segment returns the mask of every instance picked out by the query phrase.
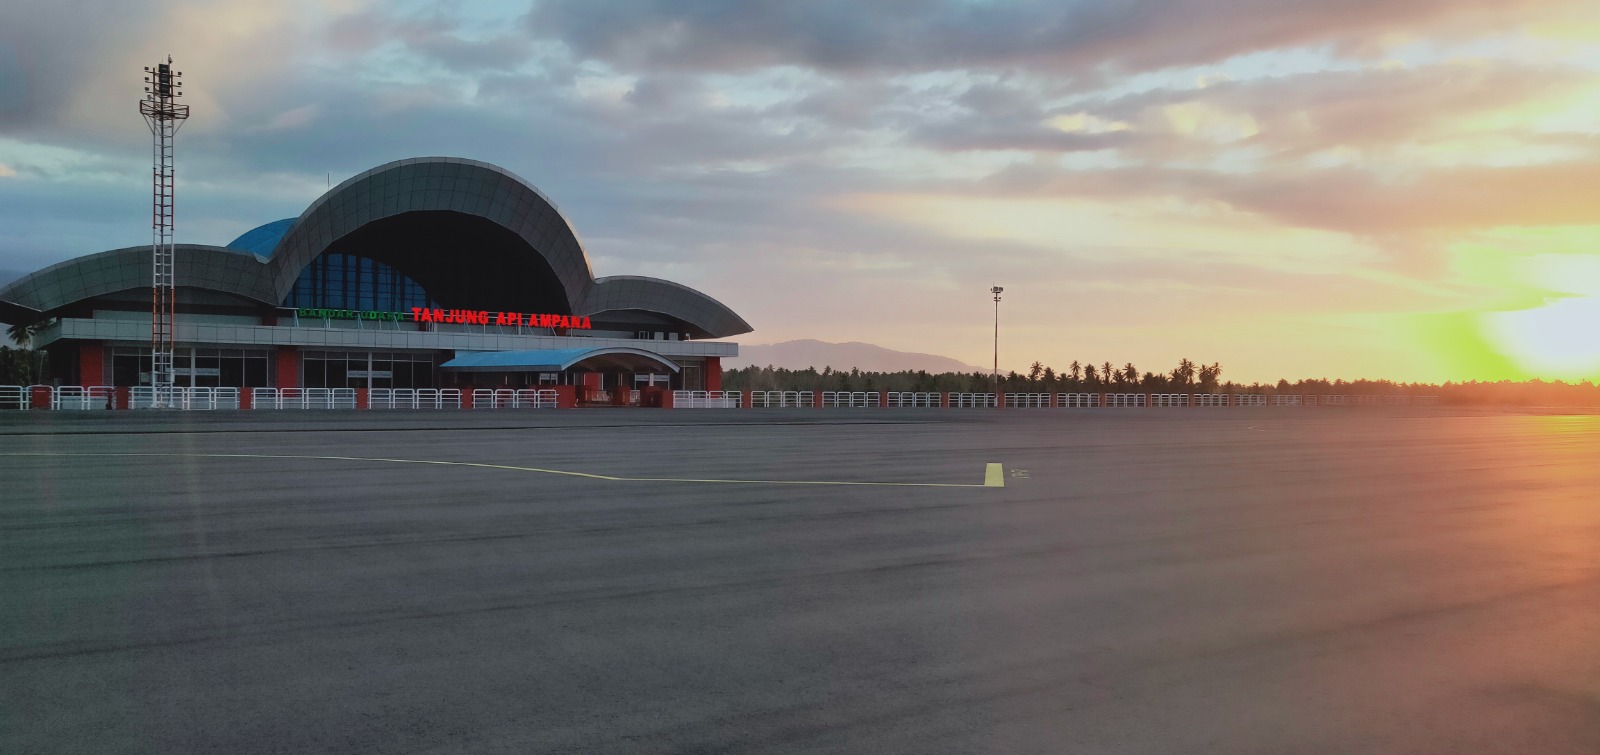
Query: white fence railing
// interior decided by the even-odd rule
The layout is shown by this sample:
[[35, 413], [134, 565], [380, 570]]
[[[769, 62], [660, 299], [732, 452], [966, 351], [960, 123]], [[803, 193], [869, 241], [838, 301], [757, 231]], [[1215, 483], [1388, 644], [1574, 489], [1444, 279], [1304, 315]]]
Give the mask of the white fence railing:
[[[752, 392], [752, 407], [769, 408], [809, 408], [814, 407], [815, 393], [811, 391], [767, 391], [763, 392]], [[755, 401], [757, 394], [761, 396], [760, 404]]]
[[1051, 394], [1045, 393], [1005, 393], [1005, 407], [1010, 408], [1051, 408], [1053, 404], [1053, 398]]
[[1097, 408], [1101, 406], [1100, 393], [1059, 393], [1057, 397], [1057, 408]]
[[461, 405], [461, 393], [459, 389], [372, 389], [369, 394], [369, 409], [459, 409]]
[[240, 389], [233, 387], [191, 387], [191, 388], [175, 388], [174, 397], [177, 401], [176, 408], [187, 410], [236, 410], [240, 408]]
[[[36, 407], [71, 411], [102, 410], [119, 406], [118, 391], [127, 391], [127, 407], [138, 410], [158, 407], [187, 410], [224, 410], [241, 408], [241, 394], [247, 391], [256, 409], [357, 409], [357, 389], [293, 388], [172, 387], [158, 390], [147, 385], [120, 389], [108, 386], [0, 386], [0, 410], [36, 408], [34, 396], [47, 396], [49, 401]], [[1316, 394], [1148, 394], [1132, 393], [1007, 393], [1003, 401], [1006, 408], [1070, 408], [1330, 406], [1438, 406], [1440, 396]], [[758, 408], [803, 407], [872, 408], [883, 406], [894, 408], [996, 408], [995, 393], [887, 392], [823, 392], [819, 395], [811, 391], [752, 391], [747, 405]], [[371, 389], [367, 409], [457, 409], [465, 405], [460, 389]], [[486, 409], [556, 408], [559, 396], [554, 389], [520, 389], [474, 389], [470, 395], [473, 406]], [[683, 408], [736, 408], [744, 406], [743, 393], [734, 391], [673, 391], [674, 405]]]
[[673, 395], [673, 408], [721, 408], [736, 409], [741, 407], [742, 399], [742, 392], [734, 391], [692, 391], [674, 390]]
[[822, 407], [827, 408], [878, 408], [881, 404], [880, 394], [876, 392], [841, 392], [823, 391], [822, 396]]
[[115, 388], [107, 386], [82, 387], [78, 386], [61, 386], [55, 388], [52, 393], [51, 408], [55, 410], [102, 410], [114, 408], [113, 402]]
[[218, 410], [238, 410], [241, 405], [241, 389], [234, 387], [187, 387], [177, 386], [157, 388], [149, 386], [129, 387], [129, 408], [134, 409], [158, 408], [201, 411]]
[[472, 408], [489, 410], [502, 409], [554, 409], [558, 407], [558, 393], [553, 389], [536, 389], [532, 388], [516, 389], [503, 388], [501, 389], [473, 389], [470, 395]]
[[0, 410], [13, 409], [22, 410], [31, 409], [31, 388], [24, 386], [0, 386]]
[[888, 392], [887, 397], [887, 408], [937, 408], [942, 407], [942, 394], [935, 392]]
[[502, 389], [473, 389], [470, 395], [472, 408], [489, 410], [500, 409], [554, 409], [558, 407], [558, 393], [552, 389], [514, 389], [504, 388]]
[[293, 409], [357, 409], [357, 395], [355, 388], [286, 388], [252, 388], [252, 407], [257, 410], [276, 409], [282, 410]]

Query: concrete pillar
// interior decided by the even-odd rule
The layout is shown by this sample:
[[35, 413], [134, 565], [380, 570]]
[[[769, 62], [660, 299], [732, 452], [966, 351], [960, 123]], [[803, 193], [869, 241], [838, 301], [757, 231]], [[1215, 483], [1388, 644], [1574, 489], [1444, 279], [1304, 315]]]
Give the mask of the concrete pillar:
[[275, 388], [298, 388], [298, 375], [300, 363], [297, 348], [290, 346], [279, 346], [275, 355]]
[[720, 363], [720, 357], [706, 357], [703, 368], [705, 377], [706, 391], [718, 391], [722, 390], [722, 369]]
[[83, 386], [99, 386], [108, 384], [105, 373], [105, 350], [103, 344], [97, 341], [89, 341], [78, 344], [78, 365], [77, 384]]

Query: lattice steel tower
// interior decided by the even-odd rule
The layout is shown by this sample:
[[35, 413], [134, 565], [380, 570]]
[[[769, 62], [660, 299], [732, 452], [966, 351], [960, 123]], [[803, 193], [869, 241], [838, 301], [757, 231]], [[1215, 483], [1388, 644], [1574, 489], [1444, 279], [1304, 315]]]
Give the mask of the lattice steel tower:
[[175, 102], [181, 95], [181, 72], [174, 71], [170, 54], [166, 62], [145, 68], [145, 96], [138, 106], [153, 136], [152, 283], [152, 350], [151, 379], [157, 406], [164, 405], [174, 383], [174, 346], [175, 254], [173, 238], [174, 220], [174, 176], [173, 145], [175, 135], [189, 115], [189, 107]]

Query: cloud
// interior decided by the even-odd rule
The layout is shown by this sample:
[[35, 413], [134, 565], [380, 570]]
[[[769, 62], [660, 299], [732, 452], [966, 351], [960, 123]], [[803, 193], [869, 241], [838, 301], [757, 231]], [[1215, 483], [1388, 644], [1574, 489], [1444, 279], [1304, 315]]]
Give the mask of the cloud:
[[1352, 53], [1367, 54], [1421, 34], [1470, 35], [1514, 26], [1536, 9], [1576, 5], [1568, 0], [1315, 0], [1290, 4], [1260, 0], [1025, 0], [1007, 3], [975, 3], [958, 0], [895, 0], [867, 3], [839, 0], [799, 3], [782, 0], [545, 0], [528, 15], [528, 28], [538, 37], [561, 40], [582, 57], [606, 61], [627, 70], [737, 71], [786, 65], [841, 72], [1043, 67], [1059, 72], [1085, 72], [1097, 68], [1136, 71], [1213, 62], [1257, 50], [1329, 44]]
[[[1581, 104], [1597, 82], [1596, 60], [1528, 51], [1513, 30], [1555, 17], [1537, 0], [1270, 3], [1265, 0], [978, 3], [954, 0], [851, 2], [542, 0], [531, 9], [475, 4], [137, 2], [129, 13], [86, 13], [81, 5], [41, 4], [0, 29], [0, 175], [0, 267], [31, 269], [74, 255], [142, 242], [147, 224], [148, 136], [134, 113], [139, 68], [171, 49], [187, 73], [196, 114], [180, 136], [180, 241], [220, 243], [261, 222], [298, 213], [333, 181], [392, 159], [454, 154], [506, 165], [555, 198], [583, 236], [599, 272], [644, 270], [711, 291], [760, 327], [762, 340], [801, 337], [858, 338], [977, 360], [987, 351], [989, 303], [981, 291], [992, 277], [1018, 290], [1010, 306], [1042, 357], [1067, 340], [1113, 353], [1143, 327], [1127, 358], [1155, 363], [1178, 357], [1174, 323], [1209, 325], [1181, 337], [1204, 344], [1257, 319], [1467, 307], [1482, 292], [1449, 280], [1446, 251], [1464, 236], [1518, 224], [1586, 223], [1597, 198], [1595, 116]], [[989, 234], [972, 209], [1008, 206], [1030, 234]], [[895, 213], [853, 201], [868, 196], [898, 200], [937, 195], [948, 201]]]

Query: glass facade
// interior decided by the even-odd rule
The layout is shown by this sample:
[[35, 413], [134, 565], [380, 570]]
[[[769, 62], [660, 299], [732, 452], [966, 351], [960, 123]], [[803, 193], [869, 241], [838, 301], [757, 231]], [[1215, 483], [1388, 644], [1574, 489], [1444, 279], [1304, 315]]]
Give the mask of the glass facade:
[[[175, 385], [183, 387], [269, 387], [271, 352], [264, 350], [179, 347], [174, 353]], [[151, 352], [149, 348], [119, 346], [112, 349], [113, 386], [137, 386], [150, 384]]]
[[284, 303], [288, 307], [306, 307], [359, 310], [408, 312], [412, 307], [438, 307], [438, 303], [431, 299], [420, 285], [396, 269], [376, 260], [361, 256], [330, 252], [318, 256], [302, 272]]
[[435, 355], [431, 353], [399, 352], [354, 352], [306, 351], [303, 360], [303, 386], [310, 388], [434, 388]]

